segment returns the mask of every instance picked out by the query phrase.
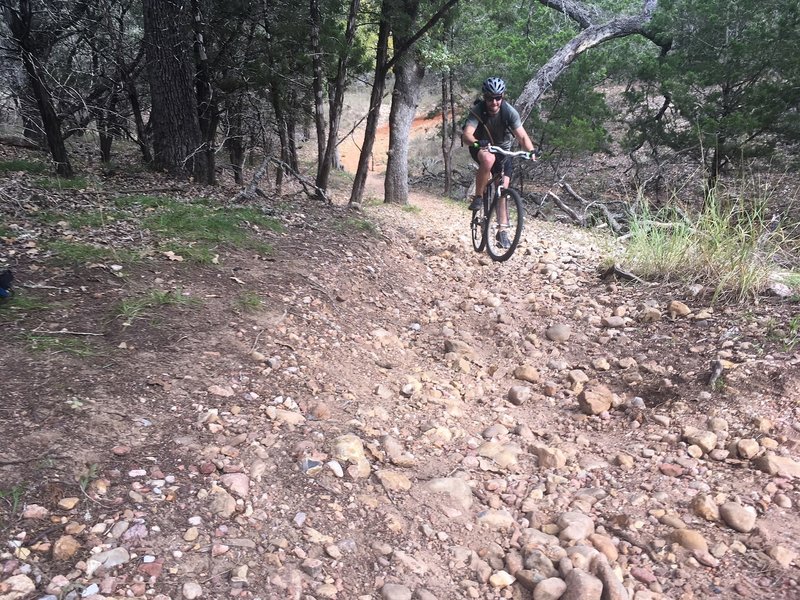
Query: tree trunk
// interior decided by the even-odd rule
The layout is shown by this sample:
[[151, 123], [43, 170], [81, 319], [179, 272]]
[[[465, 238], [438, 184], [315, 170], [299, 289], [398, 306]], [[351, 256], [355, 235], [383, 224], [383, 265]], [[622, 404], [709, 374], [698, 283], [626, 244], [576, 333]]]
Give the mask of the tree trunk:
[[312, 82], [314, 101], [314, 118], [317, 142], [318, 172], [319, 176], [320, 167], [324, 159], [326, 138], [324, 111], [324, 90], [322, 54], [320, 39], [321, 17], [319, 0], [310, 0], [310, 15], [311, 19], [310, 36], [310, 41], [312, 56], [313, 78]]
[[114, 136], [119, 133], [118, 122], [118, 116], [116, 111], [117, 105], [117, 93], [113, 90], [109, 96], [108, 106], [99, 109], [96, 120], [98, 129], [101, 159], [102, 163], [109, 163], [111, 160], [111, 152]]
[[455, 117], [455, 100], [453, 92], [453, 70], [449, 70], [442, 74], [441, 87], [442, 85], [442, 151], [445, 175], [445, 181], [443, 193], [447, 197], [452, 193], [453, 185], [452, 162], [452, 151], [456, 134]]
[[73, 173], [64, 141], [60, 122], [55, 109], [51, 93], [45, 81], [45, 72], [40, 66], [39, 50], [30, 36], [31, 32], [32, 9], [28, 2], [20, 2], [19, 10], [15, 10], [11, 5], [2, 7], [4, 18], [11, 34], [10, 38], [15, 50], [23, 65], [38, 109], [44, 134], [57, 174], [63, 177], [71, 177]]
[[140, 148], [143, 160], [145, 164], [151, 164], [154, 160], [150, 148], [150, 143], [149, 138], [142, 114], [138, 91], [136, 87], [135, 82], [131, 79], [126, 79], [125, 84], [128, 100], [130, 104], [136, 127], [137, 136], [136, 140]]
[[144, 39], [152, 102], [151, 116], [153, 148], [154, 153], [153, 166], [177, 175], [192, 174], [197, 182], [207, 182], [208, 171], [207, 158], [203, 148], [194, 83], [194, 69], [191, 58], [191, 40], [192, 30], [189, 22], [191, 15], [178, 0], [143, 0], [144, 30]]
[[10, 81], [10, 87], [15, 99], [16, 107], [23, 124], [23, 137], [32, 142], [37, 146], [43, 149], [47, 147], [47, 141], [43, 134], [44, 130], [36, 101], [32, 94], [32, 88], [27, 71], [23, 68], [15, 68]]
[[69, 159], [61, 129], [60, 123], [53, 105], [52, 96], [49, 89], [43, 80], [35, 58], [29, 51], [23, 49], [23, 62], [30, 78], [34, 95], [36, 99], [40, 114], [45, 135], [52, 159], [54, 161], [56, 173], [61, 176], [67, 178], [72, 177], [74, 172]]
[[236, 184], [240, 185], [244, 183], [243, 170], [245, 155], [242, 107], [242, 103], [241, 98], [228, 108], [229, 126], [229, 131], [224, 143], [229, 153], [229, 157], [230, 165], [234, 175], [234, 180]]
[[395, 79], [389, 122], [389, 149], [385, 182], [385, 203], [408, 204], [408, 150], [410, 137], [417, 106], [419, 101], [421, 85], [425, 70], [414, 50], [406, 53], [396, 64], [394, 71]]
[[[521, 119], [525, 121], [542, 96], [580, 54], [609, 40], [636, 34], [642, 35], [659, 44], [646, 29], [658, 5], [658, 0], [644, 0], [641, 13], [634, 15], [619, 15], [607, 16], [578, 2], [571, 0], [539, 0], [539, 2], [568, 16], [580, 26], [582, 31], [558, 50], [525, 86], [516, 103]], [[601, 24], [595, 24], [599, 20], [606, 20]]]
[[194, 55], [196, 68], [195, 85], [197, 100], [199, 125], [202, 138], [204, 158], [203, 167], [206, 171], [202, 175], [201, 182], [213, 185], [216, 181], [216, 151], [215, 142], [218, 119], [217, 103], [213, 91], [212, 76], [205, 44], [205, 25], [201, 8], [198, 0], [192, 0], [194, 39]]
[[331, 170], [335, 164], [338, 169], [339, 161], [337, 147], [337, 140], [342, 110], [347, 69], [347, 61], [354, 42], [356, 25], [356, 20], [360, 6], [360, 0], [351, 0], [345, 35], [345, 42], [338, 58], [336, 75], [333, 84], [332, 100], [330, 102], [328, 136], [323, 158], [319, 163], [315, 185], [318, 189], [327, 191]]
[[381, 18], [378, 34], [375, 71], [364, 135], [361, 151], [350, 197], [349, 204], [360, 204], [362, 200], [370, 163], [383, 95], [387, 70], [388, 45], [390, 30], [390, 25], [388, 17], [388, 0], [383, 0]]
[[[398, 16], [397, 10], [401, 13], [396, 21], [401, 21], [410, 17], [404, 10], [404, 6], [397, 8], [392, 0], [382, 0], [381, 13], [376, 54], [375, 78], [373, 84], [363, 143], [349, 203], [358, 204], [362, 201], [379, 115], [380, 107], [385, 86], [385, 77], [388, 72], [414, 45], [428, 31], [456, 4], [459, 0], [447, 0], [430, 18], [425, 24], [412, 35], [398, 37], [391, 60], [387, 60], [388, 52], [388, 38], [391, 29], [393, 18]], [[409, 5], [416, 3], [410, 0]]]
[[295, 173], [299, 173], [299, 165], [297, 153], [297, 145], [296, 141], [297, 129], [297, 121], [296, 117], [298, 104], [296, 94], [293, 90], [289, 95], [288, 102], [289, 106], [285, 112], [285, 117], [287, 136], [287, 157], [286, 161]]

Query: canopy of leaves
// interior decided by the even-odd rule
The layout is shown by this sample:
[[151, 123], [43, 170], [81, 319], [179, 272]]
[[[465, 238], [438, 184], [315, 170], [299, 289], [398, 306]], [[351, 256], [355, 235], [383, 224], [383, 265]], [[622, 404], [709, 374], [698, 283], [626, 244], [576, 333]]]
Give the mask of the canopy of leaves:
[[672, 37], [673, 42], [670, 51], [663, 58], [654, 53], [641, 62], [636, 73], [637, 81], [630, 86], [627, 98], [633, 118], [628, 143], [632, 149], [647, 144], [653, 147], [663, 146], [682, 151], [690, 150], [697, 158], [712, 153], [727, 163], [746, 157], [770, 155], [781, 141], [792, 144], [800, 140], [800, 123], [797, 110], [800, 105], [800, 64], [796, 59], [796, 49], [800, 40], [800, 3], [796, 0], [678, 0], [665, 4], [652, 25]]

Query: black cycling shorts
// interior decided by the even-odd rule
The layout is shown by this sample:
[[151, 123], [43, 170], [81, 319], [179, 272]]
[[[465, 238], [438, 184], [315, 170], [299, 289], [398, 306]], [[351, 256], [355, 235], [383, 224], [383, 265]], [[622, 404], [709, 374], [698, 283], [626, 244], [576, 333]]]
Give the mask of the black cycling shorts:
[[[496, 155], [496, 159], [492, 169], [492, 175], [498, 175], [501, 171], [502, 166], [506, 176], [510, 177], [513, 174], [514, 162], [513, 158]], [[469, 150], [473, 159], [477, 164], [478, 160], [477, 157], [479, 149], [471, 146], [470, 145]]]

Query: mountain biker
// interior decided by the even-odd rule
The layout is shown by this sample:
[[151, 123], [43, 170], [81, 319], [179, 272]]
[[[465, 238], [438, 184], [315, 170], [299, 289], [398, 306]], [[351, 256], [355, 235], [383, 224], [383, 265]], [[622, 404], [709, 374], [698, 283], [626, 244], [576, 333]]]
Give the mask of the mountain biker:
[[[498, 174], [503, 166], [505, 175], [502, 185], [508, 187], [513, 169], [513, 158], [503, 157], [504, 164], [496, 160], [496, 156], [485, 149], [489, 144], [500, 146], [506, 150], [510, 150], [515, 138], [523, 149], [531, 153], [531, 159], [535, 160], [533, 153], [534, 147], [522, 124], [519, 113], [505, 99], [506, 85], [502, 78], [492, 76], [484, 81], [482, 87], [483, 99], [476, 102], [470, 111], [462, 131], [462, 142], [468, 146], [471, 155], [478, 165], [475, 194], [469, 206], [469, 210], [477, 210], [481, 208], [483, 194], [492, 174]], [[498, 240], [504, 248], [511, 244], [503, 225], [509, 225], [506, 216], [506, 223], [500, 222]], [[504, 201], [498, 211], [498, 215], [506, 214]]]

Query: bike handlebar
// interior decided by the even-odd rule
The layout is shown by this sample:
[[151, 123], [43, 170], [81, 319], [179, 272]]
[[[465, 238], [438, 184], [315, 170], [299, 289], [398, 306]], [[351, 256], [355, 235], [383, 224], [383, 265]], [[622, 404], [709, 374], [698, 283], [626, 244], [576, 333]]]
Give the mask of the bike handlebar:
[[535, 161], [537, 157], [534, 151], [509, 151], [499, 146], [488, 145], [481, 148], [480, 143], [476, 142], [472, 145], [474, 147], [483, 149], [493, 154], [499, 154], [507, 157], [518, 158], [525, 158], [532, 161]]

